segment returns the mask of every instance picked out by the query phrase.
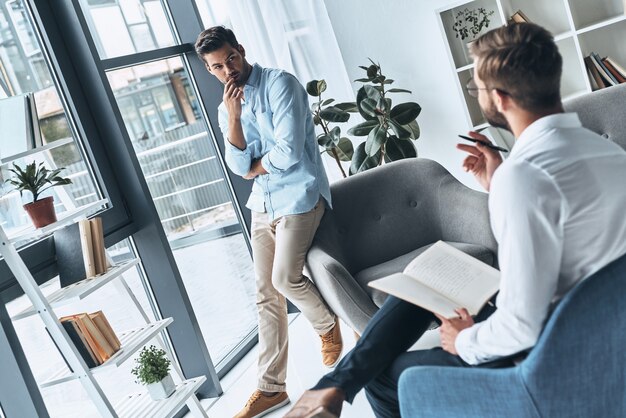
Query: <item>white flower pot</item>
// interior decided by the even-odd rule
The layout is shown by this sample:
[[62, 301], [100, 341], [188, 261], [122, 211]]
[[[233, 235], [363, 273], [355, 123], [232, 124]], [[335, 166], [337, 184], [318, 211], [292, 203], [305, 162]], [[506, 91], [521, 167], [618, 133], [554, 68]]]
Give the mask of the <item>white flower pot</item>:
[[166, 377], [159, 382], [147, 385], [148, 391], [152, 399], [156, 400], [160, 400], [168, 398], [175, 390], [175, 385], [172, 378], [169, 373]]

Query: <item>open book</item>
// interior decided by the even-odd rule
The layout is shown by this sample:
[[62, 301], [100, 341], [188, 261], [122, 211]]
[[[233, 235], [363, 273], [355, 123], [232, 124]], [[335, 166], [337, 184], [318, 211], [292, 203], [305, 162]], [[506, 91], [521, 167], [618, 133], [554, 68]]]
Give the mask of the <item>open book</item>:
[[476, 315], [499, 288], [500, 272], [494, 268], [442, 241], [439, 241], [417, 257], [400, 273], [395, 274], [370, 282], [369, 286], [407, 301], [447, 318], [456, 317], [455, 308], [466, 308], [471, 315]]

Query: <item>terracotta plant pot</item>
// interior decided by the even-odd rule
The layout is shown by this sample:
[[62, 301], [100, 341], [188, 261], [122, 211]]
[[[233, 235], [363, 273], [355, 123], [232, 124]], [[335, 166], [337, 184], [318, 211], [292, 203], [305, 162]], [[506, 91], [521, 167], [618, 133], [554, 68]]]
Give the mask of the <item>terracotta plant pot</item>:
[[53, 203], [53, 197], [50, 196], [22, 206], [28, 214], [36, 228], [40, 228], [55, 222], [57, 221], [57, 219]]

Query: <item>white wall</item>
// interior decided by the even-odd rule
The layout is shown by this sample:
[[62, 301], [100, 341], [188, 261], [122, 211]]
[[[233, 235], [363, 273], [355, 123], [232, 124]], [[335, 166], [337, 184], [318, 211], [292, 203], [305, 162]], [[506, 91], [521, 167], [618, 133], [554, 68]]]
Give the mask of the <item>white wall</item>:
[[[422, 111], [418, 119], [421, 130], [421, 136], [416, 143], [419, 156], [432, 159], [440, 163], [465, 184], [473, 188], [481, 189], [473, 177], [460, 169], [464, 154], [456, 149], [457, 134], [466, 133], [469, 129], [458, 88], [455, 84], [455, 74], [447, 54], [447, 49], [435, 11], [458, 2], [458, 0], [324, 0], [351, 80], [363, 77], [364, 73], [357, 65], [368, 65], [368, 56], [380, 64], [385, 75], [395, 80], [394, 87], [410, 89], [412, 94], [394, 94], [394, 103], [411, 100], [420, 104]], [[362, 83], [353, 83], [353, 89], [357, 91]]]

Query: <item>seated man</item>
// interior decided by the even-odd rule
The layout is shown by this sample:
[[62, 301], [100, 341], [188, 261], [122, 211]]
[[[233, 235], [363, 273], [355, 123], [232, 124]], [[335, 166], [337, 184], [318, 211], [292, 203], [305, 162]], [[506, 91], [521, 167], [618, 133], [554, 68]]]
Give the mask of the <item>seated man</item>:
[[[563, 113], [559, 90], [562, 66], [562, 59], [550, 33], [535, 24], [522, 23], [494, 29], [477, 40], [469, 47], [476, 64], [474, 78], [467, 86], [468, 93], [478, 98], [482, 110], [491, 125], [508, 129], [516, 136], [516, 143], [508, 159], [504, 162], [497, 152], [483, 145], [456, 145], [468, 154], [462, 168], [473, 173], [483, 187], [489, 191], [489, 210], [492, 229], [499, 246], [501, 285], [495, 309], [488, 306], [473, 319], [465, 309], [457, 309], [459, 318], [441, 319], [441, 348], [406, 352], [423, 333], [434, 318], [432, 313], [391, 296], [373, 318], [353, 350], [311, 390], [305, 393], [286, 417], [339, 417], [343, 401], [351, 402], [363, 387], [377, 417], [399, 417], [397, 382], [403, 370], [416, 365], [435, 365], [457, 367], [512, 367], [515, 356], [533, 347], [550, 312], [561, 298], [577, 284], [626, 252], [626, 223], [622, 217], [626, 201], [626, 189], [621, 182], [610, 180], [626, 178], [626, 153], [617, 145], [582, 127], [577, 115]], [[486, 137], [472, 131], [472, 138], [488, 141]]]

